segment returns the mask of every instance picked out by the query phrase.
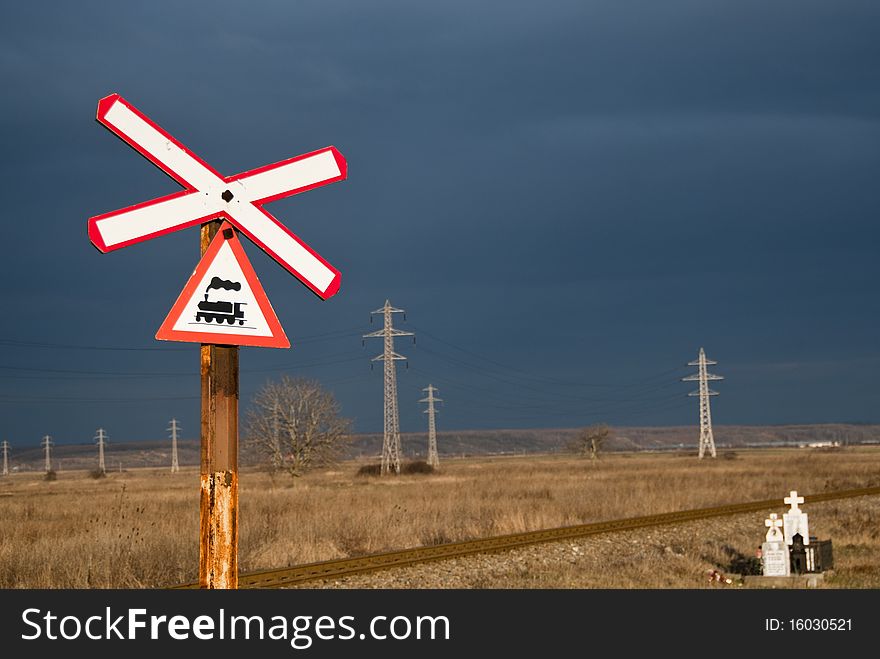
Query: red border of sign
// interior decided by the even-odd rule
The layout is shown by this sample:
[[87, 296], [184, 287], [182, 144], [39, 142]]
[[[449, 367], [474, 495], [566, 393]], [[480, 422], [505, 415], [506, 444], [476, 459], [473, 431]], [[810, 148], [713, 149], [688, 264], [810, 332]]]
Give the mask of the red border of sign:
[[[193, 342], [207, 344], [236, 345], [281, 348], [290, 348], [290, 343], [264, 290], [258, 279], [230, 222], [225, 221], [214, 238], [154, 337], [159, 340]], [[257, 337], [248, 335], [180, 331], [172, 329], [182, 315], [187, 304], [197, 292], [197, 288], [216, 257], [223, 243], [227, 240], [240, 267], [272, 332], [271, 337]], [[223, 234], [226, 229], [233, 230], [233, 236], [227, 239]]]
[[[185, 190], [89, 218], [88, 223], [88, 235], [94, 245], [102, 254], [221, 217], [229, 221], [259, 247], [322, 299], [328, 299], [338, 292], [341, 282], [341, 273], [282, 223], [262, 207], [262, 205], [325, 185], [347, 179], [347, 162], [341, 153], [333, 146], [327, 147], [228, 177], [223, 176], [148, 117], [115, 92], [99, 100], [96, 117], [99, 122], [185, 188]], [[143, 236], [108, 247], [101, 238], [96, 226], [97, 222], [103, 219], [186, 195], [199, 192], [196, 188], [171, 169], [167, 168], [136, 142], [103, 120], [112, 106], [117, 100], [219, 178], [229, 183], [251, 175], [261, 173], [327, 151], [332, 153], [340, 172], [339, 176], [251, 202], [262, 213], [334, 273], [334, 278], [324, 291], [319, 290], [291, 266], [281, 261], [276, 253], [222, 211], [186, 221], [174, 227]]]

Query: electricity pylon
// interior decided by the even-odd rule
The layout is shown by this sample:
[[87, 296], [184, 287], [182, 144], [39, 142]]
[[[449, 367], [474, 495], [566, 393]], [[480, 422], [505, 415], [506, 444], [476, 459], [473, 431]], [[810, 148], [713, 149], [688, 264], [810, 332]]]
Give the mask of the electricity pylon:
[[105, 431], [103, 428], [98, 428], [95, 439], [99, 448], [99, 466], [98, 468], [101, 474], [106, 474], [105, 462], [104, 447], [107, 439]]
[[45, 454], [45, 472], [48, 473], [52, 471], [51, 466], [51, 451], [52, 441], [50, 435], [45, 435], [40, 445], [44, 448]]
[[8, 443], [5, 439], [2, 443], [3, 457], [2, 475], [4, 476], [9, 475], [8, 456], [8, 451], [9, 447]]
[[384, 322], [383, 329], [364, 335], [363, 338], [383, 337], [384, 341], [384, 349], [382, 354], [370, 361], [384, 361], [384, 422], [383, 445], [381, 465], [381, 474], [386, 475], [392, 470], [399, 475], [401, 454], [395, 361], [407, 359], [394, 351], [393, 336], [413, 336], [413, 333], [395, 329], [392, 325], [392, 313], [406, 313], [401, 309], [393, 308], [387, 299], [383, 308], [371, 312], [371, 317], [376, 314], [383, 314]]
[[171, 473], [179, 472], [178, 449], [178, 435], [177, 435], [179, 428], [176, 418], [171, 420], [171, 425], [167, 430], [171, 432], [172, 446], [172, 454]]
[[717, 362], [707, 359], [703, 348], [700, 348], [698, 359], [687, 364], [691, 366], [698, 366], [698, 373], [682, 378], [682, 381], [699, 381], [699, 391], [689, 393], [688, 396], [699, 396], [700, 400], [699, 410], [700, 424], [699, 458], [703, 459], [707, 449], [712, 458], [717, 457], [712, 428], [710, 404], [710, 397], [719, 395], [718, 392], [709, 389], [708, 382], [721, 380], [725, 378], [707, 372], [707, 366], [717, 364]]
[[442, 402], [442, 399], [434, 397], [434, 392], [438, 390], [430, 384], [426, 388], [422, 390], [428, 393], [427, 397], [420, 400], [419, 402], [424, 402], [428, 403], [428, 408], [422, 412], [428, 414], [429, 437], [428, 446], [427, 463], [435, 469], [439, 469], [439, 459], [437, 450], [436, 435], [435, 412], [434, 402]]

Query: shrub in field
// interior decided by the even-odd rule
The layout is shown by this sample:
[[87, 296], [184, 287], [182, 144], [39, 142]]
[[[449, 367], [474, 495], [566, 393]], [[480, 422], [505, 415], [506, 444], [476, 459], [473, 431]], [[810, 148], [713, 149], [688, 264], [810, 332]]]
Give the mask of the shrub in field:
[[589, 457], [592, 460], [597, 460], [605, 442], [612, 434], [611, 429], [605, 424], [598, 424], [581, 430], [568, 448], [574, 452], [585, 457]]
[[411, 461], [401, 465], [401, 474], [432, 474], [435, 470], [433, 466], [424, 461]]
[[[430, 465], [425, 461], [411, 461], [402, 464], [400, 473], [409, 475], [418, 474], [431, 474], [435, 472], [434, 467]], [[357, 476], [381, 476], [381, 466], [378, 462], [361, 466], [357, 472]]]
[[44, 476], [44, 480], [49, 481], [53, 481], [57, 480], [57, 475], [56, 471], [52, 470], [46, 472]]
[[356, 474], [358, 476], [377, 476], [381, 475], [381, 466], [379, 463], [362, 465], [358, 470]]

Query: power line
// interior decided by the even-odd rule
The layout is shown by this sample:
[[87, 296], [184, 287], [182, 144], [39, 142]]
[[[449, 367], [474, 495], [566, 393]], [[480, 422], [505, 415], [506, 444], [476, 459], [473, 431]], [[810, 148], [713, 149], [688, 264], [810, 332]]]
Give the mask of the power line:
[[[74, 369], [62, 369], [0, 365], [0, 370], [8, 370], [20, 372], [83, 376], [74, 378], [56, 378], [66, 380], [93, 379], [128, 379], [194, 377], [199, 376], [189, 371], [162, 372], [134, 371], [109, 371]], [[263, 368], [251, 369], [242, 369], [241, 373], [261, 373], [317, 367], [357, 361], [362, 358], [353, 349], [321, 356], [326, 361], [315, 361], [308, 363], [294, 363]], [[352, 356], [342, 359], [329, 359], [349, 354]], [[52, 379], [41, 377], [39, 378], [24, 378], [27, 379]]]
[[[451, 364], [504, 384], [537, 393], [558, 400], [562, 399], [579, 402], [608, 402], [608, 396], [586, 396], [573, 393], [561, 393], [548, 390], [546, 386], [538, 387], [528, 383], [518, 381], [515, 376], [497, 373], [478, 366], [470, 362], [445, 355], [420, 345], [419, 350], [435, 356]], [[642, 389], [649, 390], [652, 385], [648, 384], [646, 379], [645, 384], [637, 385], [633, 383], [618, 388], [622, 389], [637, 386]], [[676, 368], [651, 377], [652, 379], [681, 370]]]
[[103, 351], [150, 352], [179, 352], [188, 349], [181, 347], [116, 347], [100, 346], [77, 344], [68, 344], [30, 341], [10, 339], [0, 339], [0, 346], [19, 348], [51, 349]]
[[[504, 364], [498, 361], [440, 338], [419, 327], [413, 326], [416, 331], [436, 341], [472, 357], [496, 366], [512, 373], [507, 374], [501, 373], [507, 377], [519, 378], [526, 380], [568, 387], [574, 386], [598, 388], [628, 388], [637, 387], [651, 380], [670, 375], [681, 370], [680, 366], [647, 376], [640, 380], [631, 381], [623, 384], [616, 384], [604, 382], [585, 382], [580, 380], [555, 378], [537, 375], [516, 367]], [[424, 348], [423, 342], [419, 347]], [[469, 362], [459, 362], [460, 364]]]
[[[150, 402], [197, 400], [201, 398], [197, 395], [158, 396], [122, 397], [117, 398], [94, 396], [28, 396], [11, 394], [5, 395], [0, 393], [0, 404], [39, 404], [47, 402], [60, 403], [97, 403], [120, 404]], [[354, 375], [330, 380], [322, 380], [322, 384], [327, 385], [346, 383], [366, 379], [368, 375], [360, 373]], [[358, 360], [363, 358], [357, 356]]]
[[[0, 346], [20, 348], [73, 350], [125, 352], [173, 352], [192, 351], [193, 347], [185, 346], [100, 346], [85, 344], [79, 344], [44, 342], [7, 338], [0, 338]], [[308, 335], [293, 340], [295, 344], [311, 343], [334, 338], [341, 338], [358, 335], [361, 327], [352, 327], [313, 335]]]
[[0, 396], [0, 404], [5, 403], [18, 403], [18, 404], [51, 402], [64, 403], [120, 403], [118, 404], [163, 401], [195, 400], [200, 399], [200, 396], [167, 396], [145, 397], [119, 398], [79, 397], [62, 397], [58, 396], [52, 397], [43, 396], [39, 397], [29, 396]]
[[[536, 389], [529, 387], [529, 391], [539, 394], [538, 396], [507, 390], [501, 398], [508, 402], [514, 395], [517, 400], [534, 402], [542, 405], [551, 404], [557, 405], [561, 402], [567, 404], [588, 405], [601, 404], [616, 405], [622, 403], [636, 403], [649, 401], [655, 398], [655, 394], [678, 385], [678, 379], [649, 387], [645, 387], [640, 391], [621, 392], [626, 398], [604, 396], [600, 397], [594, 397], [570, 395], [561, 395], [555, 392], [544, 389]], [[458, 382], [437, 376], [437, 379], [443, 380], [451, 386], [486, 395], [490, 391], [485, 387], [476, 386], [470, 382], [466, 383]], [[414, 367], [413, 371], [428, 373]]]
[[[587, 419], [595, 419], [614, 414], [626, 414], [630, 416], [642, 416], [648, 413], [678, 409], [683, 405], [669, 405], [674, 401], [680, 401], [680, 394], [674, 392], [667, 395], [609, 401], [602, 405], [580, 405], [562, 400], [564, 406], [560, 406], [558, 401], [544, 399], [518, 394], [514, 396], [507, 394], [496, 396], [482, 388], [430, 374], [422, 368], [412, 367], [413, 372], [446, 382], [448, 387], [479, 394], [479, 400], [471, 394], [464, 397], [459, 401], [462, 407], [483, 411], [487, 409], [520, 412], [532, 410], [545, 416], [549, 414], [565, 418], [573, 418], [583, 423]], [[536, 416], [519, 414], [514, 416], [506, 415], [504, 420], [531, 419]], [[677, 385], [679, 380], [675, 380], [656, 388], [656, 393]]]

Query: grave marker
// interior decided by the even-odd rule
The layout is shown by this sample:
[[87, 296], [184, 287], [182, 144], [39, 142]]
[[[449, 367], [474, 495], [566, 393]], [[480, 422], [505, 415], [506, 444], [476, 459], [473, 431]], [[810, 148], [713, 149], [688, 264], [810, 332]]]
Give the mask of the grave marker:
[[780, 529], [783, 524], [776, 513], [771, 513], [765, 524], [768, 528], [765, 541], [762, 546], [763, 570], [764, 576], [790, 576], [790, 560], [788, 547], [784, 540], [784, 536]]
[[789, 497], [784, 498], [784, 503], [790, 504], [790, 510], [783, 515], [783, 524], [784, 536], [786, 544], [790, 546], [793, 544], [793, 538], [795, 534], [800, 534], [803, 540], [803, 544], [808, 545], [810, 541], [808, 522], [808, 515], [799, 508], [799, 504], [804, 503], [804, 497], [798, 496], [797, 491], [791, 491]]

